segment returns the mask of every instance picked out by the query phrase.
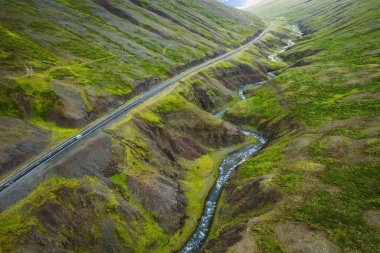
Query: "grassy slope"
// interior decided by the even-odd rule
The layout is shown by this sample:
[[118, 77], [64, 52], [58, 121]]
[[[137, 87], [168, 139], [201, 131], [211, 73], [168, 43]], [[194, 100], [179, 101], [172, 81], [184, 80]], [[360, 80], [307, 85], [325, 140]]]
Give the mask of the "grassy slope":
[[[0, 0], [0, 74], [0, 116], [20, 118], [49, 131], [53, 145], [75, 134], [74, 128], [78, 130], [96, 118], [152, 85], [174, 73], [170, 72], [194, 61], [237, 46], [242, 42], [259, 31], [263, 25], [255, 16], [235, 10], [213, 1], [153, 1], [74, 1], [68, 0], [56, 1], [34, 0], [10, 1]], [[34, 77], [26, 77], [25, 66], [33, 67]], [[60, 83], [68, 89], [57, 88], [56, 82]], [[60, 98], [62, 93], [68, 95], [69, 99]], [[20, 162], [26, 159], [15, 157]], [[67, 107], [72, 107], [70, 112]]]
[[[42, 0], [14, 2], [1, 1], [0, 22], [1, 43], [0, 47], [1, 85], [2, 93], [0, 99], [0, 116], [47, 119], [57, 100], [57, 96], [50, 86], [55, 79], [74, 85], [84, 92], [85, 99], [87, 90], [100, 90], [118, 96], [125, 95], [132, 92], [138, 81], [145, 78], [167, 78], [169, 70], [218, 51], [235, 46], [259, 30], [257, 19], [252, 16], [214, 2], [193, 1], [189, 4], [185, 1], [133, 1], [80, 1], [46, 1]], [[25, 77], [25, 66], [33, 67], [35, 75], [32, 79]]]
[[[278, 236], [278, 225], [288, 222], [301, 222], [311, 228], [325, 232], [327, 238], [339, 246], [343, 252], [378, 252], [380, 248], [379, 232], [374, 223], [368, 222], [368, 213], [378, 213], [380, 207], [379, 196], [379, 151], [378, 147], [380, 130], [377, 122], [380, 113], [379, 100], [380, 68], [379, 53], [380, 33], [378, 28], [380, 5], [378, 1], [328, 1], [268, 1], [253, 6], [252, 11], [259, 15], [301, 25], [306, 33], [301, 41], [282, 57], [295, 66], [281, 70], [273, 86], [277, 92], [277, 98], [288, 115], [293, 116], [287, 125], [295, 123], [299, 126], [296, 133], [290, 131], [289, 127], [284, 126], [281, 130], [285, 136], [278, 138], [263, 152], [243, 165], [232, 182], [237, 187], [248, 181], [270, 173], [273, 177], [266, 187], [277, 189], [283, 193], [283, 200], [274, 213], [269, 214], [258, 221], [248, 223], [252, 232], [248, 232], [249, 236], [257, 241], [261, 252], [275, 252], [288, 251], [294, 244], [290, 241], [284, 241], [284, 236]], [[221, 227], [254, 217], [256, 213], [244, 213], [235, 221], [228, 216], [228, 210], [233, 210], [233, 206], [223, 203], [225, 211], [218, 218]], [[255, 94], [265, 93], [268, 88], [262, 87]], [[302, 241], [299, 233], [292, 239]], [[239, 116], [239, 106], [235, 114]]]

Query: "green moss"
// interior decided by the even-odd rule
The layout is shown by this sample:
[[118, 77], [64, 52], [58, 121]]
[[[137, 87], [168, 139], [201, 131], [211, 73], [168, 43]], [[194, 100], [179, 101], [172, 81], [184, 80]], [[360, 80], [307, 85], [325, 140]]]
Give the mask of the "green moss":
[[161, 118], [156, 114], [150, 110], [148, 109], [147, 109], [142, 112], [139, 113], [138, 116], [152, 124], [157, 125], [161, 124]]
[[186, 100], [181, 96], [177, 94], [173, 94], [166, 97], [162, 100], [156, 108], [155, 111], [159, 113], [167, 114], [179, 111], [180, 110], [186, 108]]
[[2, 89], [2, 91], [0, 94], [0, 116], [5, 116], [18, 118], [22, 118], [23, 116], [23, 112], [20, 108], [17, 103], [12, 97], [12, 91], [8, 89]]
[[259, 88], [254, 96], [245, 100], [237, 102], [228, 112], [227, 114], [229, 117], [242, 118], [248, 118], [253, 117], [257, 118], [261, 120], [270, 120], [280, 116], [282, 112], [279, 102], [274, 90], [269, 87], [262, 87], [264, 88]]
[[121, 188], [124, 188], [126, 185], [126, 175], [124, 173], [120, 173], [120, 174], [115, 175], [110, 178], [110, 179], [113, 183]]
[[89, 111], [93, 111], [91, 110], [93, 109], [87, 97], [86, 92], [85, 90], [81, 90], [81, 92], [80, 93], [83, 101], [86, 106], [86, 107]]
[[77, 134], [80, 130], [81, 129], [77, 129], [63, 128], [58, 126], [54, 123], [50, 122], [47, 122], [40, 118], [34, 118], [28, 121], [30, 122], [30, 123], [48, 131], [50, 131], [52, 140], [54, 142], [56, 142], [70, 138]]
[[371, 155], [375, 155], [376, 156], [380, 155], [380, 141], [376, 141], [374, 142], [368, 143], [370, 144], [366, 147], [364, 152], [367, 154]]
[[360, 139], [364, 137], [360, 129], [352, 129], [342, 128], [338, 128], [333, 130], [333, 134], [336, 135], [343, 136], [355, 139]]
[[266, 148], [257, 155], [252, 157], [245, 162], [238, 171], [238, 172], [243, 179], [248, 179], [255, 178], [272, 173], [274, 171], [280, 167], [280, 163], [284, 156], [284, 151], [285, 151], [288, 140], [283, 140], [280, 142], [274, 143], [274, 144]]
[[304, 178], [300, 175], [292, 173], [287, 174], [281, 175], [276, 178], [276, 183], [282, 188], [284, 192], [291, 193], [293, 193], [297, 191], [298, 190], [300, 181]]

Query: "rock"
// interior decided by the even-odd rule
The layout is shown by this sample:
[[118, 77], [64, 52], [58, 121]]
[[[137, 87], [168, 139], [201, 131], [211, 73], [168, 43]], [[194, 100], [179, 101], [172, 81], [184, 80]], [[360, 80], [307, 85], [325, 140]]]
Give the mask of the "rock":
[[302, 252], [307, 253], [337, 253], [341, 252], [340, 248], [332, 242], [326, 239], [327, 234], [324, 232], [312, 229], [303, 224], [299, 223], [289, 223], [280, 224], [276, 226], [275, 232], [280, 241], [285, 245], [289, 252], [300, 253]]
[[364, 218], [367, 222], [369, 224], [379, 229], [380, 229], [380, 210], [372, 210], [365, 212], [364, 217]]
[[148, 173], [136, 176], [127, 176], [127, 184], [133, 195], [139, 200], [146, 211], [151, 212], [166, 233], [173, 234], [184, 225], [184, 222], [186, 214], [185, 197], [180, 188], [178, 183], [167, 177]]
[[247, 64], [240, 63], [235, 66], [227, 68], [213, 68], [213, 76], [226, 86], [228, 89], [235, 90], [237, 89], [239, 85], [244, 84], [259, 82], [267, 79], [266, 75], [261, 72], [257, 69]]
[[280, 193], [274, 189], [261, 187], [261, 184], [267, 179], [263, 176], [262, 178], [250, 180], [241, 187], [236, 187], [232, 184], [228, 184], [226, 188], [226, 198], [225, 202], [231, 206], [231, 212], [233, 216], [238, 215], [260, 209], [270, 203], [274, 203], [280, 201], [281, 197]]
[[202, 252], [206, 252], [221, 253], [226, 252], [229, 247], [242, 240], [242, 236], [240, 234], [246, 227], [246, 225], [241, 223], [238, 224], [233, 226], [231, 226], [227, 227], [222, 230], [217, 238], [209, 240], [205, 246], [203, 248]]
[[66, 83], [56, 81], [51, 84], [52, 88], [60, 98], [62, 101], [62, 105], [55, 105], [54, 112], [50, 115], [49, 120], [51, 120], [62, 126], [71, 127], [75, 128], [80, 127], [86, 124], [90, 119], [89, 110], [84, 102], [82, 98], [81, 91], [77, 88]]
[[191, 139], [187, 137], [182, 135], [177, 131], [171, 128], [167, 127], [150, 124], [148, 124], [145, 122], [134, 120], [135, 125], [152, 140], [153, 140], [157, 143], [159, 148], [165, 153], [168, 153], [168, 150], [180, 156], [184, 157], [188, 159], [194, 159], [207, 152]]

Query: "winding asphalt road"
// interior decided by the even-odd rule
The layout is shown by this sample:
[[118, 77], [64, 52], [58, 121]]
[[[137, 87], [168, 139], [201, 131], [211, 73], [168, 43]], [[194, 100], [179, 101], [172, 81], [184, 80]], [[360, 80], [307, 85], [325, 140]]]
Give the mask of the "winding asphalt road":
[[0, 184], [0, 193], [11, 187], [18, 181], [29, 173], [35, 170], [53, 158], [66, 151], [74, 145], [82, 141], [92, 133], [105, 125], [122, 114], [141, 104], [148, 99], [158, 94], [167, 88], [180, 80], [186, 76], [195, 72], [218, 61], [223, 60], [237, 53], [258, 41], [272, 28], [273, 24], [271, 24], [268, 28], [263, 31], [254, 39], [242, 46], [229, 52], [191, 68], [164, 82], [158, 85], [154, 88], [119, 107], [118, 109], [98, 120], [83, 130], [75, 136], [69, 139], [60, 145], [51, 150], [51, 151], [40, 157], [29, 165], [8, 179], [4, 182]]

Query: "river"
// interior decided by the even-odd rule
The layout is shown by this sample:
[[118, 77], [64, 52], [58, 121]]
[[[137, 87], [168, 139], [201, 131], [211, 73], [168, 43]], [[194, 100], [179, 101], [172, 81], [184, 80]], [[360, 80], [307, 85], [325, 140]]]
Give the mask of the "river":
[[[295, 45], [295, 42], [291, 40], [287, 40], [287, 44], [281, 48], [277, 54], [273, 54], [268, 56], [268, 59], [274, 62], [278, 62], [277, 58], [278, 56], [278, 54], [282, 54], [283, 53], [287, 50]], [[303, 34], [302, 33], [300, 29], [297, 25], [293, 25], [292, 27], [292, 31], [296, 36], [298, 38], [302, 37]]]
[[224, 186], [227, 181], [237, 167], [243, 163], [248, 159], [259, 151], [263, 147], [267, 140], [261, 135], [247, 130], [241, 130], [242, 133], [253, 138], [257, 139], [257, 142], [238, 150], [227, 156], [222, 162], [219, 167], [219, 175], [208, 196], [205, 203], [203, 212], [198, 224], [197, 228], [183, 248], [178, 253], [195, 253], [199, 251], [205, 242], [207, 238], [210, 228], [212, 224], [216, 207]]

